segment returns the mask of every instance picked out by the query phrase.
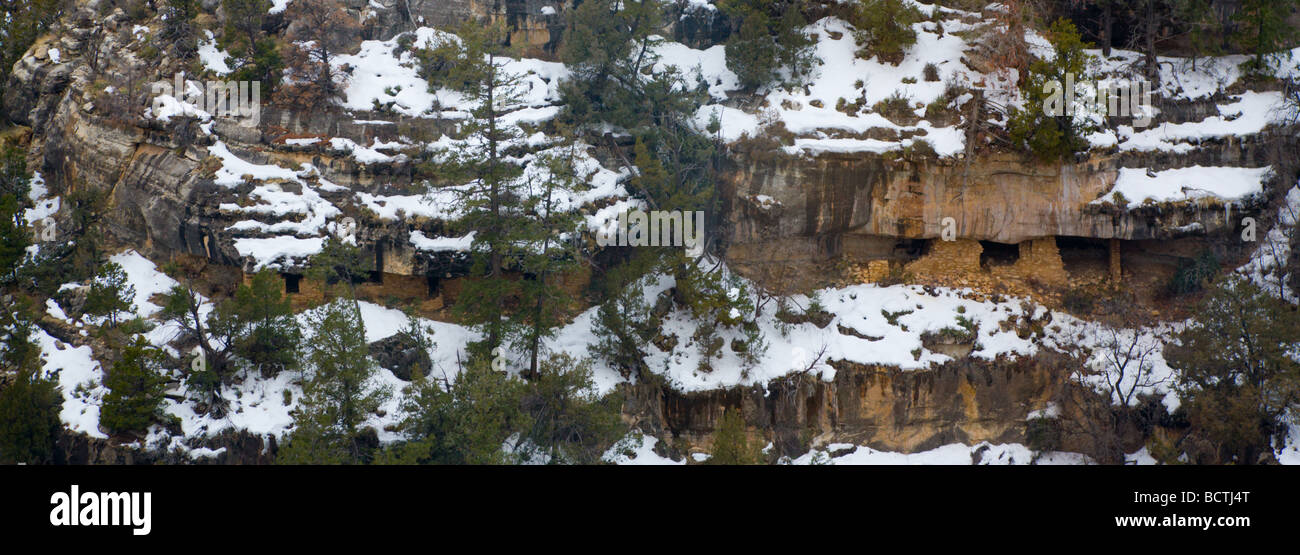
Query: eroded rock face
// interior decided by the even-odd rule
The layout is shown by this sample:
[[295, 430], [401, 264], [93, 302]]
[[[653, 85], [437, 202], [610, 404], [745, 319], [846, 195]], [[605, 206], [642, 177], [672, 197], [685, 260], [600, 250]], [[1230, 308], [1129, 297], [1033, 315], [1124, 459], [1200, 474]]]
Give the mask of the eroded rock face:
[[270, 464], [274, 462], [278, 447], [274, 436], [263, 437], [243, 432], [224, 433], [206, 441], [204, 445], [214, 453], [211, 457], [190, 458], [177, 453], [151, 451], [125, 446], [108, 439], [93, 438], [83, 434], [74, 434], [63, 429], [56, 441], [54, 460], [55, 464], [92, 465], [186, 464], [212, 464], [235, 465]]
[[[766, 439], [772, 441], [779, 454], [797, 455], [806, 452], [810, 444], [851, 443], [888, 451], [917, 452], [952, 443], [972, 444], [987, 441], [994, 443], [1024, 442], [1024, 420], [1029, 411], [1044, 408], [1071, 371], [1062, 355], [1045, 351], [1037, 356], [1008, 361], [958, 360], [930, 370], [906, 371], [830, 361], [837, 370], [835, 378], [829, 382], [810, 376], [797, 375], [753, 387], [695, 393], [681, 393], [649, 383], [627, 387], [628, 410], [633, 424], [650, 433], [659, 433], [683, 439], [694, 448], [706, 451], [718, 420], [726, 410], [740, 409], [750, 429], [770, 431]], [[751, 433], [757, 439], [765, 434]]]
[[[951, 218], [956, 237], [1013, 244], [1041, 237], [1060, 236], [1131, 239], [1169, 238], [1176, 228], [1198, 221], [1211, 233], [1227, 227], [1222, 208], [1190, 206], [1157, 214], [1138, 210], [1122, 214], [1089, 204], [1111, 189], [1121, 166], [1119, 157], [1102, 158], [1085, 164], [1037, 164], [1012, 153], [982, 156], [968, 164], [961, 160], [892, 161], [874, 154], [828, 154], [813, 158], [778, 157], [758, 161], [738, 160], [738, 169], [730, 177], [733, 194], [729, 213], [734, 223], [730, 241], [737, 244], [801, 237], [856, 236], [925, 239], [941, 237], [945, 218]], [[1240, 165], [1270, 165], [1261, 151], [1242, 159]], [[764, 197], [770, 198], [765, 207], [753, 199]]]

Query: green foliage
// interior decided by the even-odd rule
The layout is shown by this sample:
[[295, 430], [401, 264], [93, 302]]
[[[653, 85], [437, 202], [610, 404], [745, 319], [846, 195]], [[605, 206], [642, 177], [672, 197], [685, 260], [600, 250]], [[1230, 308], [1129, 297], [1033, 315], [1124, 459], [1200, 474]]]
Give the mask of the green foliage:
[[326, 287], [335, 286], [341, 289], [344, 294], [351, 296], [353, 285], [363, 279], [368, 267], [358, 247], [354, 244], [346, 243], [331, 235], [325, 242], [321, 251], [310, 259], [310, 265], [306, 273], [308, 278], [321, 281]]
[[763, 455], [760, 446], [755, 442], [750, 442], [746, 434], [744, 420], [739, 409], [732, 409], [724, 412], [715, 431], [711, 452], [711, 457], [707, 460], [707, 464], [716, 465], [748, 465], [761, 464]]
[[904, 0], [860, 0], [854, 7], [849, 19], [850, 23], [856, 28], [855, 39], [864, 47], [858, 52], [859, 57], [868, 58], [873, 55], [878, 56], [880, 60], [897, 65], [903, 59], [906, 49], [916, 43], [917, 33], [911, 26], [924, 18], [919, 10]]
[[1221, 54], [1225, 34], [1222, 23], [1212, 5], [1212, 0], [1183, 0], [1174, 4], [1174, 17], [1188, 27], [1188, 38], [1196, 56], [1215, 56]]
[[243, 50], [247, 52], [253, 49], [262, 33], [262, 26], [265, 17], [272, 5], [271, 0], [222, 0], [222, 11], [225, 16], [225, 27], [222, 47], [228, 50], [234, 49]]
[[106, 202], [106, 195], [100, 190], [87, 187], [76, 188], [64, 197], [62, 205], [69, 215], [68, 219], [62, 222], [54, 240], [43, 242], [35, 255], [18, 269], [19, 280], [24, 286], [47, 296], [51, 295], [64, 283], [82, 281], [93, 277], [106, 260], [102, 247], [103, 242], [100, 223]]
[[26, 256], [26, 249], [30, 242], [30, 234], [27, 228], [23, 210], [17, 199], [10, 193], [0, 194], [0, 283], [5, 283], [11, 281], [17, 272], [19, 264]]
[[33, 311], [30, 303], [17, 296], [7, 296], [0, 299], [0, 344], [4, 345], [4, 349], [0, 352], [0, 371], [15, 373], [33, 370], [39, 366], [40, 348], [30, 339], [33, 332]]
[[1056, 418], [1037, 417], [1026, 420], [1025, 444], [1032, 450], [1039, 453], [1058, 451], [1061, 447], [1061, 428], [1060, 423]]
[[590, 359], [576, 359], [566, 353], [553, 354], [542, 362], [539, 376], [532, 383], [523, 397], [523, 411], [531, 425], [524, 437], [530, 446], [544, 454], [551, 463], [592, 464], [600, 462], [602, 454], [627, 431], [620, 418], [621, 398], [615, 394], [601, 398], [595, 392]]
[[57, 382], [51, 377], [42, 375], [36, 367], [29, 367], [16, 374], [14, 383], [0, 391], [0, 464], [26, 463], [31, 464], [50, 462], [53, 454], [56, 437], [61, 425], [59, 414], [63, 399], [58, 389]]
[[1264, 70], [1266, 58], [1287, 48], [1296, 37], [1296, 31], [1286, 20], [1300, 4], [1297, 0], [1242, 0], [1241, 5], [1233, 17], [1236, 24], [1236, 30], [1232, 37], [1247, 53], [1254, 54], [1248, 66], [1255, 70]]
[[63, 401], [55, 376], [41, 373], [40, 348], [33, 340], [32, 310], [29, 304], [17, 297], [10, 296], [0, 300], [0, 344], [0, 371], [14, 376], [12, 383], [0, 390], [0, 464], [28, 463], [33, 464], [50, 462], [57, 434], [61, 426], [60, 413]]
[[[430, 92], [444, 88], [460, 92], [472, 92], [477, 88], [480, 77], [476, 68], [484, 52], [476, 50], [484, 46], [481, 42], [465, 43], [453, 40], [449, 40], [415, 50], [414, 54], [419, 63], [418, 75], [426, 81]], [[470, 26], [474, 23], [466, 23], [466, 28], [460, 31], [474, 33]]]
[[[447, 180], [463, 185], [464, 215], [454, 225], [475, 232], [470, 256], [472, 279], [467, 281], [454, 310], [463, 321], [480, 329], [485, 340], [472, 346], [471, 357], [503, 357], [506, 343], [530, 354], [529, 375], [536, 373], [540, 342], [560, 320], [567, 296], [556, 286], [556, 279], [575, 264], [575, 246], [557, 238], [578, 228], [577, 214], [560, 214], [554, 208], [561, 193], [579, 185], [573, 167], [576, 145], [536, 159], [534, 166], [548, 170], [536, 179], [523, 178], [523, 170], [505, 151], [508, 145], [522, 138], [522, 130], [501, 120], [505, 114], [523, 106], [517, 87], [523, 76], [507, 70], [504, 63], [510, 51], [502, 45], [509, 33], [502, 23], [486, 26], [468, 24], [460, 29], [460, 41], [445, 44], [427, 53], [423, 59], [438, 62], [424, 65], [431, 87], [451, 84], [477, 104], [470, 117], [459, 124], [456, 138], [465, 142], [439, 152], [432, 171]], [[509, 273], [523, 274], [524, 279], [514, 279]]]
[[1212, 287], [1198, 308], [1196, 322], [1178, 335], [1179, 345], [1168, 345], [1166, 357], [1172, 366], [1179, 369], [1177, 387], [1191, 428], [1188, 454], [1200, 462], [1251, 464], [1259, 462], [1261, 455], [1271, 454], [1270, 442], [1287, 434], [1286, 414], [1300, 401], [1300, 365], [1293, 357], [1300, 344], [1300, 315], [1289, 304], [1273, 297], [1245, 279], [1233, 276]]
[[799, 3], [785, 0], [727, 0], [719, 4], [721, 9], [731, 17], [741, 22], [738, 33], [728, 44], [726, 50], [727, 64], [737, 75], [744, 86], [754, 88], [767, 84], [778, 77], [781, 69], [789, 70], [790, 76], [797, 79], [803, 76], [811, 69], [814, 59], [812, 53], [812, 39], [802, 32], [806, 22], [801, 12]]
[[570, 295], [560, 287], [559, 278], [577, 269], [581, 254], [577, 241], [560, 239], [568, 233], [576, 238], [575, 230], [581, 229], [583, 222], [581, 215], [575, 211], [558, 211], [556, 199], [559, 194], [577, 190], [582, 184], [575, 167], [578, 144], [572, 137], [564, 137], [565, 147], [540, 155], [535, 163], [544, 166], [547, 171], [541, 184], [535, 187], [530, 183], [525, 189], [528, 194], [522, 201], [521, 208], [528, 217], [516, 223], [512, 231], [515, 244], [525, 247], [519, 255], [518, 266], [525, 275], [518, 288], [520, 310], [513, 316], [521, 324], [513, 327], [508, 338], [516, 351], [526, 352], [529, 356], [529, 369], [526, 376], [530, 379], [537, 377], [542, 340], [553, 335], [558, 326], [563, 325]]
[[364, 327], [357, 304], [346, 300], [337, 300], [320, 308], [310, 319], [312, 330], [308, 359], [311, 372], [303, 387], [303, 396], [294, 414], [294, 429], [279, 457], [279, 461], [288, 464], [328, 464], [365, 462], [370, 455], [359, 441], [362, 425], [391, 395], [389, 388], [375, 382], [376, 365], [369, 357]]
[[605, 302], [600, 305], [592, 326], [592, 335], [597, 341], [589, 347], [591, 354], [625, 376], [639, 375], [644, 363], [643, 347], [653, 335], [657, 327], [645, 297], [643, 276], [655, 261], [644, 253], [623, 265], [612, 268], [606, 273]]
[[1011, 109], [1008, 128], [1014, 144], [1023, 146], [1040, 159], [1046, 161], [1067, 159], [1075, 153], [1086, 150], [1090, 146], [1085, 136], [1095, 129], [1086, 117], [1074, 117], [1067, 108], [1075, 99], [1064, 97], [1064, 85], [1069, 75], [1077, 82], [1084, 81], [1089, 57], [1084, 50], [1090, 46], [1083, 42], [1074, 25], [1065, 19], [1058, 19], [1050, 28], [1048, 35], [1056, 54], [1052, 60], [1035, 60], [1030, 66], [1027, 78], [1021, 82], [1021, 90], [1025, 98], [1025, 109]]
[[12, 144], [6, 144], [0, 152], [0, 195], [11, 195], [21, 204], [25, 206], [29, 203], [31, 176], [27, 169], [25, 154], [24, 150]]
[[3, 96], [3, 88], [9, 77], [13, 66], [32, 45], [36, 39], [46, 33], [62, 14], [66, 3], [62, 0], [29, 0], [18, 2], [5, 2], [0, 20], [0, 97]]
[[151, 346], [143, 337], [137, 336], [134, 343], [126, 346], [104, 380], [104, 386], [110, 390], [103, 398], [100, 422], [102, 427], [114, 434], [127, 432], [142, 433], [160, 417], [165, 380], [161, 373], [166, 354]]
[[89, 286], [83, 310], [88, 315], [107, 318], [110, 327], [116, 327], [119, 312], [134, 312], [135, 308], [133, 301], [136, 293], [133, 285], [129, 284], [124, 270], [119, 264], [110, 261], [100, 266]]
[[274, 271], [265, 269], [256, 273], [250, 283], [239, 287], [227, 310], [236, 322], [236, 333], [233, 338], [235, 353], [266, 376], [271, 376], [296, 365], [301, 334], [287, 298], [281, 293], [281, 280]]
[[165, 4], [160, 10], [165, 17], [163, 21], [163, 29], [161, 38], [170, 43], [174, 59], [179, 60], [191, 60], [197, 55], [197, 35], [193, 21], [199, 13], [200, 8], [198, 0], [166, 0]]
[[652, 48], [660, 39], [656, 38], [663, 26], [664, 14], [662, 3], [656, 0], [586, 0], [569, 13], [564, 43], [559, 53], [560, 58], [571, 70], [573, 77], [562, 86], [567, 111], [575, 121], [594, 124], [603, 121], [630, 128], [630, 120], [635, 120], [638, 103], [634, 100], [641, 85], [641, 70], [655, 60]]
[[502, 372], [494, 371], [486, 360], [472, 360], [458, 374], [454, 383], [440, 382], [418, 374], [414, 376], [402, 404], [403, 419], [398, 427], [408, 441], [390, 448], [383, 462], [406, 464], [497, 464], [510, 462], [511, 458], [502, 448], [508, 438], [526, 425], [520, 407], [526, 384]]
[[270, 0], [222, 0], [222, 11], [225, 16], [225, 27], [220, 46], [233, 54], [225, 62], [234, 70], [229, 78], [234, 81], [261, 81], [261, 94], [269, 96], [280, 81], [280, 74], [284, 64], [274, 38], [263, 36], [262, 28], [265, 17], [271, 6]]
[[101, 230], [101, 220], [108, 201], [106, 193], [98, 189], [86, 187], [74, 191], [66, 196], [64, 206], [70, 208], [70, 229], [60, 235], [69, 247], [65, 252], [66, 265], [61, 276], [64, 280], [50, 285], [55, 287], [69, 281], [77, 281], [94, 276], [106, 261]]
[[1170, 279], [1167, 288], [1168, 292], [1173, 295], [1180, 295], [1200, 291], [1208, 281], [1212, 279], [1218, 272], [1220, 268], [1220, 262], [1214, 252], [1208, 249], [1203, 251], [1195, 259], [1185, 259], [1181, 260], [1178, 268]]

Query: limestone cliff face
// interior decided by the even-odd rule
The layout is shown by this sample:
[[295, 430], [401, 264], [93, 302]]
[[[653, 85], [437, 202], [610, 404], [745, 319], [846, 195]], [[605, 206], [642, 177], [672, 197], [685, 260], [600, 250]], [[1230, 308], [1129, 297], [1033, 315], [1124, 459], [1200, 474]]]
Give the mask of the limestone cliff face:
[[1292, 166], [1286, 149], [1294, 147], [1294, 139], [1255, 138], [1246, 143], [1206, 144], [1201, 150], [1175, 160], [1159, 154], [1128, 154], [1097, 157], [1079, 164], [1046, 164], [1033, 162], [1018, 154], [990, 154], [971, 159], [909, 160], [871, 154], [826, 154], [815, 157], [744, 157], [737, 159], [726, 194], [733, 257], [744, 259], [769, 251], [775, 243], [794, 242], [808, 259], [848, 254], [869, 258], [886, 257], [896, 242], [878, 239], [933, 239], [941, 236], [946, 218], [952, 218], [956, 237], [1013, 244], [1037, 238], [1060, 236], [1125, 240], [1168, 239], [1188, 235], [1187, 224], [1201, 223], [1200, 234], [1213, 234], [1233, 227], [1242, 215], [1258, 214], [1259, 206], [1247, 206], [1245, 211], [1227, 211], [1218, 203], [1192, 203], [1171, 207], [1143, 207], [1128, 212], [1091, 203], [1113, 187], [1119, 167], [1183, 167], [1195, 165]]
[[755, 387], [685, 394], [650, 383], [628, 387], [628, 412], [645, 431], [665, 431], [694, 449], [707, 450], [714, 428], [725, 411], [739, 409], [751, 430], [771, 432], [752, 434], [773, 442], [778, 454], [802, 454], [811, 444], [852, 443], [890, 451], [917, 452], [952, 443], [972, 444], [987, 441], [994, 443], [1023, 442], [1026, 414], [1044, 407], [1071, 371], [1061, 356], [1046, 351], [1036, 357], [1005, 361], [986, 362], [967, 358], [924, 371], [903, 371], [833, 361], [837, 375], [829, 382], [813, 376], [795, 375]]

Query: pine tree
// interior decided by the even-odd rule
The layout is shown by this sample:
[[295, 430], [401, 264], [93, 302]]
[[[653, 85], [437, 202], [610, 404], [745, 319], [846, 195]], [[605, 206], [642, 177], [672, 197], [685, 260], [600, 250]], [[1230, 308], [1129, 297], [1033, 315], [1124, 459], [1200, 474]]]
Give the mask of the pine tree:
[[17, 274], [19, 265], [26, 256], [26, 249], [30, 243], [30, 233], [27, 228], [23, 210], [14, 195], [6, 193], [0, 196], [0, 283], [6, 283], [12, 281]]
[[530, 427], [519, 407], [526, 384], [506, 373], [493, 370], [486, 359], [470, 360], [455, 378], [454, 382], [434, 380], [424, 376], [414, 377], [402, 404], [403, 418], [399, 427], [407, 441], [391, 449], [386, 461], [407, 464], [499, 464], [513, 462], [514, 458], [503, 451], [503, 446], [513, 435]]
[[197, 35], [195, 31], [193, 20], [199, 14], [199, 2], [195, 0], [166, 0], [166, 4], [162, 9], [164, 26], [161, 38], [171, 43], [173, 57], [178, 60], [191, 60], [197, 55]]
[[472, 279], [468, 281], [454, 309], [459, 317], [483, 332], [484, 340], [474, 346], [472, 356], [500, 356], [505, 341], [515, 333], [518, 322], [508, 318], [507, 306], [519, 298], [520, 282], [507, 275], [507, 271], [518, 271], [520, 261], [527, 251], [520, 246], [529, 218], [518, 205], [530, 197], [520, 178], [523, 169], [507, 156], [506, 149], [522, 140], [522, 130], [503, 121], [504, 114], [522, 107], [519, 87], [522, 77], [505, 69], [507, 49], [503, 44], [508, 36], [505, 26], [499, 22], [486, 27], [467, 23], [459, 31], [459, 51], [447, 77], [451, 81], [465, 84], [464, 95], [475, 105], [469, 117], [459, 125], [456, 146], [438, 151], [437, 171], [447, 180], [466, 184], [455, 189], [462, 193], [464, 212], [456, 225], [475, 232], [470, 252]]
[[1178, 370], [1178, 387], [1183, 407], [1191, 424], [1192, 444], [1204, 443], [1204, 450], [1190, 449], [1188, 453], [1205, 462], [1253, 464], [1270, 451], [1271, 441], [1287, 432], [1286, 414], [1300, 399], [1300, 364], [1292, 356], [1300, 346], [1300, 316], [1292, 306], [1269, 295], [1250, 281], [1231, 275], [1212, 288], [1198, 308], [1196, 323], [1179, 334], [1179, 344], [1167, 347], [1166, 359]]
[[742, 85], [749, 88], [755, 88], [770, 82], [777, 65], [777, 47], [769, 32], [766, 16], [761, 13], [744, 19], [737, 36], [728, 45], [726, 51], [727, 64], [738, 76]]
[[34, 327], [30, 320], [30, 306], [10, 296], [3, 301], [4, 306], [0, 308], [0, 345], [4, 346], [0, 354], [0, 371], [13, 374], [14, 378], [11, 384], [0, 390], [0, 464], [26, 463], [31, 464], [50, 462], [54, 449], [55, 440], [61, 426], [60, 414], [63, 400], [54, 377], [41, 373], [40, 348], [32, 339]]
[[598, 308], [592, 326], [592, 335], [597, 341], [588, 347], [591, 355], [603, 361], [625, 377], [640, 376], [645, 363], [644, 348], [657, 327], [652, 316], [650, 304], [646, 302], [643, 284], [641, 278], [658, 259], [650, 257], [650, 251], [642, 249], [639, 256], [624, 264], [610, 269], [605, 275], [604, 301]]
[[227, 49], [234, 48], [243, 50], [251, 57], [262, 34], [263, 21], [271, 6], [270, 0], [222, 0], [222, 10], [225, 16], [225, 34], [224, 41]]
[[752, 465], [761, 463], [762, 454], [758, 445], [751, 444], [746, 435], [745, 424], [739, 408], [724, 411], [715, 432], [710, 457], [706, 463], [713, 465]]
[[150, 345], [143, 337], [137, 336], [135, 342], [125, 347], [103, 382], [109, 391], [103, 398], [100, 421], [102, 427], [114, 434], [129, 432], [142, 433], [160, 417], [166, 379], [161, 375], [165, 354]]
[[362, 425], [392, 394], [387, 387], [376, 383], [375, 374], [377, 368], [369, 356], [363, 323], [356, 302], [337, 300], [319, 308], [310, 319], [312, 331], [307, 358], [310, 374], [303, 387], [303, 396], [294, 416], [294, 430], [281, 454], [281, 461], [290, 464], [364, 463], [369, 455], [358, 441]]
[[266, 376], [272, 376], [296, 364], [301, 333], [288, 300], [281, 291], [280, 280], [274, 271], [265, 269], [255, 274], [249, 284], [240, 286], [234, 296], [229, 311], [236, 322], [237, 335], [233, 338], [234, 353]]
[[657, 0], [585, 0], [568, 15], [569, 23], [559, 57], [572, 72], [572, 79], [561, 85], [567, 111], [573, 120], [593, 124], [603, 121], [630, 128], [629, 118], [635, 117], [636, 102], [632, 100], [640, 86], [642, 69], [654, 61], [653, 47], [663, 40], [657, 35], [663, 27], [664, 17], [663, 4]]
[[566, 211], [558, 205], [560, 195], [577, 189], [579, 178], [574, 167], [579, 145], [570, 137], [566, 137], [564, 146], [538, 156], [537, 163], [547, 169], [540, 185], [528, 182], [524, 190], [523, 214], [530, 215], [516, 231], [524, 246], [519, 266], [525, 276], [519, 287], [520, 309], [517, 319], [522, 320], [521, 325], [514, 327], [515, 350], [526, 352], [529, 358], [527, 379], [537, 378], [542, 341], [553, 335], [557, 326], [563, 324], [569, 296], [560, 286], [559, 280], [577, 268], [580, 254], [578, 244], [572, 239], [562, 239], [566, 235], [576, 238], [583, 221], [577, 211]]
[[274, 38], [263, 36], [262, 28], [265, 17], [271, 7], [271, 0], [222, 0], [222, 10], [225, 16], [225, 27], [221, 46], [233, 53], [239, 52], [241, 57], [231, 56], [226, 63], [235, 69], [230, 78], [235, 81], [260, 81], [263, 94], [272, 93], [280, 81], [280, 73], [283, 62]]
[[61, 426], [59, 415], [63, 399], [54, 380], [41, 374], [38, 369], [30, 368], [16, 374], [12, 384], [0, 391], [0, 464], [12, 464], [19, 463], [36, 464], [50, 462], [54, 451], [55, 441]]
[[727, 0], [719, 4], [722, 11], [740, 22], [738, 33], [728, 44], [726, 50], [727, 65], [737, 74], [744, 86], [754, 88], [771, 82], [783, 67], [798, 79], [812, 67], [812, 40], [802, 32], [806, 24], [799, 2], [783, 0]]
[[[1085, 78], [1089, 57], [1085, 50], [1088, 46], [1082, 40], [1073, 24], [1064, 19], [1058, 19], [1050, 28], [1048, 35], [1056, 55], [1050, 60], [1036, 60], [1031, 64], [1027, 78], [1021, 83], [1021, 90], [1025, 97], [1025, 109], [1011, 109], [1008, 128], [1014, 142], [1025, 147], [1041, 160], [1063, 160], [1088, 147], [1086, 137], [1094, 125], [1085, 117], [1071, 113], [1071, 104], [1076, 100], [1064, 96], [1052, 97], [1050, 84], [1055, 84], [1059, 95], [1070, 77], [1079, 82]], [[1048, 108], [1053, 101], [1058, 109], [1050, 114]], [[1074, 106], [1074, 113], [1081, 109]]]
[[625, 431], [620, 418], [621, 401], [615, 394], [602, 398], [595, 393], [590, 359], [576, 359], [566, 353], [557, 353], [546, 358], [523, 400], [523, 409], [531, 426], [525, 437], [553, 463], [592, 464], [599, 462], [603, 454]]
[[901, 62], [907, 49], [917, 42], [917, 33], [911, 26], [923, 19], [919, 10], [904, 0], [862, 0], [855, 5], [849, 21], [856, 28], [855, 39], [864, 47], [858, 55], [865, 58], [875, 55], [882, 61], [896, 65]]
[[133, 302], [136, 293], [133, 285], [129, 284], [124, 270], [119, 264], [110, 261], [101, 266], [91, 282], [85, 299], [84, 310], [86, 314], [98, 317], [107, 317], [110, 327], [116, 327], [118, 313], [123, 312], [130, 313], [136, 311]]
[[1233, 18], [1239, 27], [1233, 37], [1247, 53], [1254, 54], [1249, 66], [1255, 70], [1265, 70], [1265, 58], [1288, 47], [1296, 35], [1296, 31], [1287, 23], [1287, 19], [1300, 3], [1296, 0], [1242, 0], [1241, 6]]
[[1226, 35], [1223, 24], [1214, 10], [1212, 0], [1178, 0], [1173, 7], [1174, 17], [1186, 27], [1193, 53], [1192, 59], [1193, 65], [1191, 69], [1195, 70], [1197, 59], [1202, 56], [1216, 56], [1222, 52]]
[[66, 195], [66, 205], [70, 210], [69, 229], [65, 232], [61, 232], [66, 248], [60, 249], [62, 258], [66, 261], [65, 273], [61, 276], [62, 282], [49, 284], [56, 287], [63, 282], [79, 280], [95, 276], [107, 260], [102, 246], [104, 242], [101, 230], [101, 220], [108, 201], [107, 194], [102, 190], [83, 186]]
[[346, 74], [332, 64], [344, 46], [360, 32], [360, 25], [343, 8], [336, 0], [296, 0], [288, 10], [297, 23], [286, 37], [292, 46], [285, 59], [291, 84], [280, 88], [277, 93], [277, 102], [305, 110], [333, 107], [343, 90]]

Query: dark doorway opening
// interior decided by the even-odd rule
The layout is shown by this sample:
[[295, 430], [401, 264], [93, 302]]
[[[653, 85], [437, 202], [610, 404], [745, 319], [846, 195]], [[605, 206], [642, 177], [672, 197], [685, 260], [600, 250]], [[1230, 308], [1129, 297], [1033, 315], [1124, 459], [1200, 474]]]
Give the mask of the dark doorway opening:
[[1019, 259], [1019, 246], [1016, 244], [1008, 244], [989, 241], [979, 241], [983, 249], [980, 255], [980, 265], [985, 268], [1015, 264]]
[[375, 270], [369, 272], [369, 280], [374, 283], [383, 284], [384, 248], [382, 243], [376, 243], [375, 248]]
[[285, 293], [290, 294], [294, 294], [299, 293], [301, 277], [303, 276], [295, 274], [281, 274], [284, 280]]
[[439, 294], [440, 278], [433, 274], [426, 274], [427, 293], [426, 293], [428, 298], [434, 298]]

